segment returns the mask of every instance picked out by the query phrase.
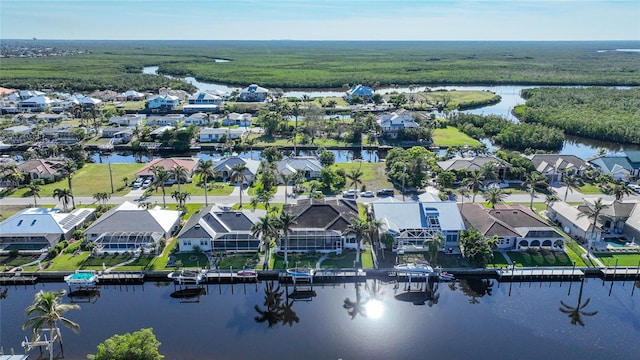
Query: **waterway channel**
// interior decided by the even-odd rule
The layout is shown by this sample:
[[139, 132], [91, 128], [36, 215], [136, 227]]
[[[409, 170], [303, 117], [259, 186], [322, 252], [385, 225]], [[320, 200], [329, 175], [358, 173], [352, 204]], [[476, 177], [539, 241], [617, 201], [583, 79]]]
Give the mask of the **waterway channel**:
[[[580, 282], [499, 283], [495, 280], [470, 279], [451, 283], [429, 284], [384, 283], [370, 279], [363, 283], [314, 284], [311, 292], [294, 292], [292, 285], [262, 282], [255, 284], [207, 285], [206, 294], [188, 303], [170, 297], [175, 285], [169, 283], [149, 283], [133, 286], [102, 286], [99, 297], [80, 305], [82, 310], [65, 313], [66, 317], [82, 325], [78, 335], [63, 327], [65, 359], [85, 359], [87, 353], [93, 353], [98, 343], [115, 334], [151, 327], [162, 345], [159, 350], [170, 359], [401, 359], [417, 358], [451, 359], [506, 358], [529, 359], [634, 359], [640, 352], [640, 283], [586, 279], [580, 292]], [[5, 299], [0, 300], [0, 343], [7, 353], [11, 347], [18, 351], [28, 332], [21, 330], [25, 308], [30, 305], [36, 292], [66, 289], [64, 283], [43, 283], [25, 287], [9, 287]], [[270, 289], [280, 293], [280, 305], [289, 304], [285, 316], [274, 316], [272, 327], [266, 319], [265, 293]], [[579, 306], [581, 313], [572, 318], [565, 312]]]

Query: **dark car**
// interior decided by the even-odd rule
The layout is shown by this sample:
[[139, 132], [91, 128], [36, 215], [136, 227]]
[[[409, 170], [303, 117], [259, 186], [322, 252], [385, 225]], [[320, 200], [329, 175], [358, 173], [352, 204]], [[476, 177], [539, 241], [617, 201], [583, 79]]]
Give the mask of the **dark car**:
[[378, 190], [376, 194], [378, 195], [376, 196], [393, 196], [394, 194], [394, 190], [392, 189], [380, 189], [382, 190]]

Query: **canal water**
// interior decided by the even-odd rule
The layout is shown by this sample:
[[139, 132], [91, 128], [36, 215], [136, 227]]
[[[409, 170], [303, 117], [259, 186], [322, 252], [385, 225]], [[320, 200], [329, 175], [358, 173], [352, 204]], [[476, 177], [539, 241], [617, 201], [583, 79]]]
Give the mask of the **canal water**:
[[[78, 335], [63, 327], [65, 359], [86, 359], [86, 354], [95, 352], [96, 345], [116, 333], [132, 332], [150, 326], [161, 343], [160, 351], [170, 359], [405, 359], [413, 358], [466, 359], [516, 358], [523, 359], [635, 359], [640, 352], [640, 284], [632, 282], [604, 282], [599, 279], [585, 279], [582, 295], [580, 282], [501, 283], [479, 279], [437, 284], [412, 284], [408, 290], [406, 283], [394, 284], [370, 279], [361, 284], [347, 283], [313, 286], [312, 292], [294, 291], [292, 285], [262, 282], [257, 284], [207, 285], [206, 294], [187, 303], [170, 297], [175, 285], [167, 283], [148, 283], [136, 286], [109, 286], [100, 289], [100, 296], [80, 305], [82, 310], [66, 312], [66, 317], [82, 325]], [[7, 351], [11, 348], [18, 350], [28, 332], [21, 330], [25, 308], [30, 305], [37, 291], [66, 289], [63, 283], [47, 283], [24, 287], [8, 287], [8, 296], [0, 301], [0, 344]], [[265, 301], [266, 292], [281, 294], [270, 310]], [[579, 306], [580, 312], [572, 318], [566, 313]]]

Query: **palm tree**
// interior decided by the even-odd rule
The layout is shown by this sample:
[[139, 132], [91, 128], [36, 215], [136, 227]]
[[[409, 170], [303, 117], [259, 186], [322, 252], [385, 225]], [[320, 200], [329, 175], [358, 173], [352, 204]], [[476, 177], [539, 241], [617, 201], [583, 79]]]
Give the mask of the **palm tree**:
[[350, 173], [345, 175], [348, 181], [349, 181], [349, 185], [350, 187], [354, 187], [356, 191], [355, 198], [357, 198], [358, 192], [358, 186], [363, 184], [362, 183], [362, 179], [361, 179], [363, 174], [361, 168], [356, 168], [358, 169], [352, 169]]
[[33, 196], [34, 198], [34, 207], [37, 207], [37, 198], [40, 198], [40, 191], [42, 190], [41, 186], [43, 182], [43, 181], [39, 179], [33, 179], [29, 185], [29, 194]]
[[560, 201], [560, 198], [554, 193], [551, 194], [546, 196], [545, 200], [545, 204], [549, 207], [550, 206], [554, 203]]
[[569, 191], [574, 192], [574, 189], [575, 190], [579, 189], [582, 184], [582, 182], [580, 178], [575, 175], [569, 174], [567, 173], [560, 182], [560, 184], [566, 187], [565, 193], [564, 196], [564, 200], [562, 200], [566, 202], [568, 194]]
[[188, 171], [185, 166], [180, 165], [178, 165], [169, 170], [170, 175], [177, 181], [178, 185], [178, 192], [182, 191], [181, 190], [181, 183], [183, 180], [186, 181], [188, 173]]
[[445, 240], [444, 236], [440, 233], [434, 233], [429, 241], [427, 239], [431, 262], [433, 264], [436, 264], [438, 252], [443, 248], [445, 241]]
[[379, 232], [383, 225], [383, 221], [375, 219], [372, 219], [368, 221], [368, 237], [375, 252], [376, 251], [378, 250], [379, 236]]
[[169, 172], [165, 170], [162, 166], [154, 166], [150, 169], [154, 176], [154, 180], [152, 184], [153, 188], [157, 191], [158, 187], [160, 187], [162, 191], [163, 201], [163, 208], [166, 208], [166, 194], [165, 183], [169, 180], [171, 176]]
[[265, 260], [264, 269], [267, 270], [269, 265], [270, 247], [271, 241], [275, 236], [276, 231], [277, 233], [277, 219], [273, 219], [267, 212], [267, 215], [259, 219], [251, 228], [251, 232], [254, 237], [261, 238], [263, 243], [265, 246]]
[[360, 250], [362, 240], [364, 236], [368, 235], [369, 227], [366, 221], [355, 217], [350, 220], [351, 224], [345, 229], [344, 233], [346, 234], [351, 233], [355, 234], [356, 238], [356, 256], [354, 264], [357, 269], [360, 264], [360, 254], [361, 248]]
[[67, 178], [68, 184], [68, 188], [71, 195], [72, 204], [72, 208], [75, 208], [75, 201], [73, 195], [72, 182], [72, 178], [74, 174], [74, 173], [77, 169], [77, 165], [73, 160], [67, 159], [62, 165], [61, 169], [60, 169], [63, 176]]
[[284, 259], [285, 267], [288, 267], [288, 244], [289, 236], [293, 229], [292, 228], [293, 225], [296, 224], [294, 215], [293, 215], [288, 211], [282, 211], [278, 219], [277, 224], [277, 229], [281, 232], [284, 237], [284, 244], [285, 242], [284, 251]]
[[547, 178], [539, 172], [535, 171], [528, 175], [522, 185], [527, 188], [530, 193], [531, 200], [530, 201], [530, 208], [533, 209], [533, 201], [537, 187], [542, 187], [547, 186]]
[[64, 189], [56, 188], [53, 193], [53, 197], [57, 199], [58, 201], [62, 201], [64, 211], [65, 210], [66, 211], [69, 205], [70, 200], [72, 200], [73, 196], [70, 190], [68, 189]]
[[632, 188], [626, 183], [622, 181], [618, 181], [614, 183], [614, 184], [610, 189], [610, 193], [615, 196], [615, 197], [617, 201], [621, 201], [624, 196], [628, 196], [636, 194], [635, 193], [634, 189]]
[[486, 195], [487, 201], [491, 204], [491, 208], [495, 208], [495, 204], [504, 201], [504, 198], [507, 194], [502, 190], [503, 189], [498, 187], [496, 188], [492, 188], [486, 191]]
[[483, 185], [484, 178], [480, 172], [476, 170], [476, 171], [471, 172], [469, 177], [464, 179], [463, 183], [464, 183], [467, 188], [473, 193], [472, 203], [474, 203], [475, 202], [475, 198], [480, 189]]
[[189, 192], [182, 192], [177, 190], [172, 193], [172, 198], [174, 198], [177, 202], [178, 203], [178, 207], [181, 208], [186, 204], [186, 199], [191, 197]]
[[294, 175], [293, 173], [287, 174], [281, 173], [280, 176], [284, 184], [285, 188], [285, 202], [283, 203], [287, 204], [288, 192], [288, 183], [293, 179]]
[[575, 307], [571, 306], [560, 300], [561, 306], [559, 309], [562, 313], [567, 314], [571, 320], [572, 326], [577, 324], [583, 327], [585, 326], [581, 316], [592, 316], [596, 315], [599, 311], [584, 311], [584, 308], [589, 305], [590, 299], [591, 298], [587, 298], [583, 304], [582, 301], [583, 289], [584, 281], [584, 277], [581, 282], [577, 304]]
[[42, 290], [35, 295], [33, 304], [26, 308], [26, 316], [32, 316], [25, 321], [22, 325], [22, 329], [31, 328], [34, 339], [38, 337], [39, 334], [45, 327], [49, 329], [48, 343], [49, 359], [53, 360], [53, 345], [56, 338], [62, 344], [61, 335], [56, 323], [60, 322], [78, 334], [80, 329], [79, 325], [63, 316], [64, 313], [70, 310], [77, 310], [81, 308], [75, 304], [64, 304], [60, 302], [66, 291], [62, 290], [53, 292], [45, 292]]
[[587, 217], [593, 220], [591, 233], [587, 242], [587, 248], [588, 246], [587, 253], [589, 257], [591, 254], [591, 243], [594, 237], [596, 228], [597, 227], [597, 223], [600, 219], [604, 210], [611, 206], [602, 202], [602, 198], [597, 198], [594, 202], [592, 206], [588, 206], [588, 210], [579, 214], [578, 217], [588, 216]]
[[480, 171], [485, 181], [490, 180], [497, 180], [498, 176], [496, 171], [497, 165], [495, 161], [490, 161], [484, 164], [481, 166]]
[[270, 328], [277, 324], [283, 316], [281, 307], [283, 291], [280, 289], [279, 285], [274, 288], [274, 281], [268, 281], [265, 286], [265, 299], [264, 303], [265, 309], [263, 310], [257, 305], [254, 307], [259, 316], [254, 317], [254, 320], [259, 323], [267, 322], [267, 323]]
[[207, 196], [208, 192], [208, 178], [216, 178], [216, 172], [214, 169], [214, 164], [212, 160], [206, 160], [200, 159], [193, 173], [201, 177], [204, 183], [205, 189], [205, 206], [208, 206], [208, 200]]
[[245, 173], [249, 170], [245, 163], [243, 162], [237, 164], [232, 167], [231, 181], [237, 183], [239, 187], [239, 192], [240, 202], [239, 207], [242, 208], [242, 195], [244, 183], [247, 179]]
[[468, 197], [468, 188], [464, 187], [460, 187], [458, 190], [458, 194], [460, 195], [461, 203], [461, 209], [464, 205], [464, 199], [467, 195]]
[[366, 303], [369, 301], [363, 301], [360, 292], [360, 283], [356, 281], [355, 285], [356, 291], [356, 299], [357, 300], [353, 301], [349, 298], [345, 298], [343, 308], [347, 310], [348, 315], [350, 316], [353, 321], [358, 315], [366, 317]]

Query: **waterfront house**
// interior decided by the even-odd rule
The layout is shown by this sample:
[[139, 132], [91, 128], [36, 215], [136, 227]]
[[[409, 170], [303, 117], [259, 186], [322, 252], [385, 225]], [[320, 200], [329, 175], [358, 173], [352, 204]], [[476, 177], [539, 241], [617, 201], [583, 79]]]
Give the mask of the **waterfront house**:
[[161, 95], [157, 95], [153, 96], [146, 101], [146, 108], [148, 109], [160, 111], [166, 111], [171, 110], [177, 106], [178, 106], [180, 101], [178, 96], [171, 95], [167, 94], [163, 94]]
[[[291, 213], [294, 217], [294, 223], [291, 227], [291, 232], [288, 237], [288, 252], [305, 252], [314, 251], [326, 253], [333, 252], [339, 253], [346, 248], [356, 249], [357, 245], [355, 234], [345, 233], [353, 218], [359, 218], [358, 208], [356, 202], [343, 199], [301, 199], [295, 204], [285, 204], [283, 210]], [[280, 238], [277, 248], [278, 252], [284, 250], [284, 239]]]
[[259, 86], [255, 84], [251, 84], [246, 88], [241, 90], [239, 96], [239, 101], [246, 102], [264, 102], [267, 98], [269, 90], [265, 88]]
[[266, 215], [266, 211], [262, 210], [249, 211], [245, 210], [239, 211], [213, 206], [208, 206], [193, 214], [187, 223], [178, 234], [179, 251], [186, 252], [194, 251], [197, 247], [201, 251], [224, 252], [256, 252], [260, 250], [261, 239], [252, 235], [252, 228], [259, 218]]
[[101, 138], [112, 138], [111, 144], [117, 144], [126, 143], [130, 141], [133, 133], [132, 129], [125, 127], [108, 127], [102, 129]]
[[240, 138], [247, 132], [246, 128], [221, 128], [205, 127], [200, 130], [199, 141], [200, 143], [223, 142], [228, 139], [234, 140]]
[[297, 157], [290, 157], [282, 160], [277, 163], [277, 171], [279, 175], [291, 175], [295, 174], [299, 171], [301, 172], [306, 180], [310, 180], [318, 178], [322, 169], [322, 165], [317, 158], [309, 156], [299, 156]]
[[257, 160], [241, 158], [237, 156], [232, 156], [224, 158], [215, 164], [214, 169], [219, 175], [223, 179], [221, 180], [227, 182], [233, 173], [233, 167], [238, 164], [244, 164], [248, 169], [244, 172], [245, 180], [245, 184], [252, 184], [254, 180], [257, 175], [260, 164], [261, 163]]
[[362, 99], [366, 102], [371, 102], [374, 93], [371, 87], [360, 84], [351, 87], [346, 93], [345, 98], [347, 101], [351, 101], [354, 96], [357, 96]]
[[190, 125], [201, 126], [209, 125], [211, 122], [216, 120], [217, 119], [217, 115], [211, 115], [206, 113], [200, 112], [199, 112], [192, 114], [184, 119], [184, 125], [186, 126]]
[[394, 241], [393, 250], [401, 253], [408, 252], [420, 252], [428, 250], [428, 243], [437, 234], [442, 235], [445, 240], [442, 249], [449, 251], [458, 251], [459, 245], [460, 232], [466, 229], [463, 219], [455, 202], [449, 201], [442, 202], [373, 202], [372, 207], [375, 218], [382, 223], [382, 233], [387, 236], [391, 236]]
[[59, 241], [71, 239], [75, 230], [79, 229], [88, 221], [95, 219], [95, 209], [89, 208], [76, 209], [68, 213], [62, 213], [60, 209], [50, 208], [28, 208], [17, 213], [0, 223], [0, 251], [9, 251], [15, 249], [23, 251], [43, 251], [55, 246]]
[[[173, 157], [171, 158], [157, 158], [152, 160], [136, 173], [136, 177], [152, 177], [155, 181], [155, 176], [151, 170], [155, 167], [161, 167], [166, 171], [170, 171], [174, 168], [178, 166], [182, 166], [186, 169], [187, 173], [186, 180], [185, 178], [184, 182], [191, 182], [194, 170], [197, 166], [198, 160], [197, 158], [187, 157]], [[177, 178], [172, 180], [177, 181]]]
[[94, 251], [101, 252], [143, 251], [148, 252], [159, 249], [159, 244], [174, 234], [179, 229], [180, 221], [180, 211], [174, 210], [167, 210], [157, 207], [150, 209], [146, 209], [130, 202], [126, 201], [118, 206], [113, 208], [98, 219], [85, 230], [87, 240], [95, 243]]
[[114, 116], [109, 119], [109, 124], [112, 124], [122, 126], [134, 127], [138, 126], [142, 126], [147, 115], [131, 114], [127, 114], [120, 116]]
[[221, 105], [223, 101], [221, 97], [207, 92], [199, 92], [192, 95], [187, 99], [187, 104], [183, 105], [183, 113], [206, 112], [211, 113], [218, 112]]
[[73, 127], [69, 125], [65, 125], [63, 126], [58, 126], [54, 127], [44, 128], [42, 132], [45, 140], [56, 143], [65, 144], [76, 144], [79, 140], [79, 136], [82, 136], [82, 132], [86, 134], [87, 130], [81, 127], [79, 128]]
[[252, 118], [251, 114], [245, 113], [241, 114], [233, 112], [229, 114], [222, 118], [222, 126], [233, 126], [248, 127], [252, 125]]
[[476, 229], [487, 238], [497, 237], [499, 249], [524, 249], [532, 247], [537, 248], [543, 247], [556, 250], [565, 249], [565, 238], [550, 225], [543, 221], [532, 210], [520, 205], [510, 205], [498, 204], [493, 208], [488, 208], [476, 203], [460, 205], [459, 206], [466, 227]]
[[589, 163], [582, 159], [574, 155], [548, 154], [534, 154], [528, 157], [532, 162], [536, 170], [547, 177], [549, 184], [562, 181], [565, 174], [569, 173], [580, 177], [584, 177], [586, 171], [591, 167]]
[[116, 100], [121, 101], [137, 101], [144, 100], [145, 96], [145, 94], [138, 92], [134, 90], [129, 90], [122, 93], [117, 94], [115, 97]]
[[453, 171], [455, 172], [465, 170], [468, 176], [474, 171], [480, 171], [485, 166], [491, 162], [498, 179], [505, 179], [508, 170], [511, 166], [510, 164], [499, 158], [492, 156], [473, 156], [471, 157], [456, 157], [443, 161], [438, 161], [437, 164], [443, 171]]
[[10, 127], [0, 130], [0, 134], [5, 141], [11, 144], [20, 144], [32, 140], [32, 136], [31, 132], [35, 127], [31, 125], [18, 125]]
[[594, 202], [598, 199], [594, 197], [583, 198], [584, 203], [577, 206], [571, 206], [563, 202], [555, 202], [549, 205], [547, 209], [548, 218], [557, 225], [563, 228], [564, 231], [575, 239], [585, 241], [591, 238], [592, 243], [599, 242], [602, 238], [611, 237], [621, 237], [627, 231], [632, 237], [635, 230], [634, 226], [635, 217], [632, 218], [631, 226], [627, 227], [626, 223], [638, 207], [637, 201], [600, 200], [606, 207], [602, 210], [594, 228], [593, 225], [593, 219], [588, 216], [593, 212]]
[[157, 116], [151, 116], [147, 117], [146, 121], [146, 125], [151, 126], [175, 126], [185, 120], [185, 116], [182, 114], [171, 114], [173, 115]]
[[377, 122], [382, 130], [384, 136], [394, 139], [397, 138], [398, 134], [400, 131], [419, 127], [411, 115], [407, 113], [399, 114], [394, 112], [390, 114], [385, 114], [381, 115]]
[[616, 179], [625, 179], [630, 176], [633, 177], [640, 177], [640, 150], [627, 150], [619, 154], [598, 156], [589, 160], [589, 163], [599, 170], [604, 174], [611, 174]]
[[48, 159], [30, 159], [19, 165], [18, 168], [26, 177], [33, 180], [40, 179], [51, 182], [57, 180], [63, 176], [61, 170], [64, 165], [66, 160], [61, 158], [52, 158]]

